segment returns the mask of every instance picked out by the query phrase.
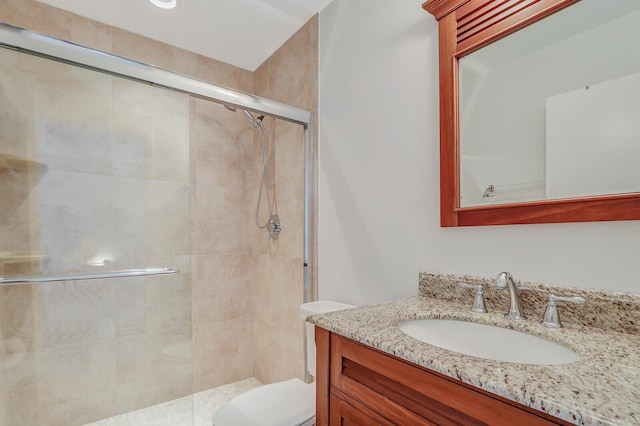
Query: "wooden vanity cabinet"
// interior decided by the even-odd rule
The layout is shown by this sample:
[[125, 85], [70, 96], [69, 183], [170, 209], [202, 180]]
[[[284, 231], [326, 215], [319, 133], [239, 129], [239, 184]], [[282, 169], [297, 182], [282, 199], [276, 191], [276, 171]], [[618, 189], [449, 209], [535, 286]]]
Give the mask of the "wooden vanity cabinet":
[[316, 326], [317, 364], [317, 398], [316, 403], [317, 425], [355, 425], [359, 426], [376, 425], [532, 425], [570, 425], [566, 422], [497, 396], [343, 337]]

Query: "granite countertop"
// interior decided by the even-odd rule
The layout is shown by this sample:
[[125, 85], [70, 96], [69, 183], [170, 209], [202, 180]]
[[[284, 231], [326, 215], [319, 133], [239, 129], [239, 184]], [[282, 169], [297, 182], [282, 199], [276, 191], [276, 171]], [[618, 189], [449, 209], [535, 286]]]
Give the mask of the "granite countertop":
[[[310, 322], [343, 336], [514, 401], [576, 424], [593, 425], [640, 425], [640, 335], [620, 332], [577, 324], [566, 324], [562, 329], [550, 329], [540, 326], [537, 316], [518, 322], [505, 319], [503, 315], [505, 309], [491, 311], [485, 314], [476, 314], [469, 311], [470, 304], [424, 296], [417, 296], [378, 305], [374, 305], [312, 316]], [[486, 360], [442, 349], [417, 340], [401, 332], [398, 325], [404, 321], [424, 318], [456, 319], [495, 325], [527, 332], [565, 345], [581, 355], [581, 360], [575, 363], [560, 365], [528, 365]]]

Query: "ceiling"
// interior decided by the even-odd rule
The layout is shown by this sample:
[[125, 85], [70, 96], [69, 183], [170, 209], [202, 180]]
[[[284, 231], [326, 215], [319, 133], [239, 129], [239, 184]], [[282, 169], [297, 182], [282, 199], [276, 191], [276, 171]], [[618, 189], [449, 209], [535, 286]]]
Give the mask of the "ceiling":
[[170, 11], [159, 9], [146, 0], [37, 0], [39, 1], [109, 25], [135, 33], [252, 71], [258, 67], [315, 14], [328, 5], [333, 0], [178, 0], [178, 6]]

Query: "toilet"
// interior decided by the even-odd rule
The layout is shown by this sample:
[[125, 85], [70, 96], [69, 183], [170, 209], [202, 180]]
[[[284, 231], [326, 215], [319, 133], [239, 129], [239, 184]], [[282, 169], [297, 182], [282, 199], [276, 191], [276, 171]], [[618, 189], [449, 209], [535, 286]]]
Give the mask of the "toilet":
[[[266, 385], [251, 390], [231, 400], [221, 407], [213, 416], [213, 426], [310, 426], [315, 425], [315, 383], [306, 383], [297, 378], [285, 381]], [[300, 306], [300, 314], [304, 320], [311, 315], [352, 308], [356, 306], [329, 301], [317, 301], [304, 304]], [[314, 336], [314, 325], [305, 321], [307, 356], [307, 368], [310, 375], [315, 376], [316, 356], [316, 350]]]

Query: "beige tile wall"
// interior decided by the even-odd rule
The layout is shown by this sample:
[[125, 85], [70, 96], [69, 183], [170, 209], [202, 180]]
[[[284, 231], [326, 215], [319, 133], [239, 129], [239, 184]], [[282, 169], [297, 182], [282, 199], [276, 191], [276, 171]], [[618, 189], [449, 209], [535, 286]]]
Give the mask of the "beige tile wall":
[[250, 201], [246, 190], [253, 143], [253, 129], [242, 114], [232, 112], [220, 105], [198, 99], [191, 99], [191, 118], [192, 150], [195, 160], [192, 164], [194, 189], [193, 193], [191, 230], [192, 240], [192, 269], [194, 274], [192, 296], [193, 361], [194, 365], [193, 390], [197, 392], [253, 376], [253, 353], [251, 321], [252, 315], [248, 301], [248, 289], [253, 276], [247, 205]]
[[[269, 177], [274, 184], [274, 206], [283, 223], [283, 232], [277, 243], [269, 242], [263, 234], [254, 230], [254, 239], [256, 246], [254, 253], [253, 307], [254, 311], [254, 346], [256, 355], [255, 376], [265, 383], [303, 376], [303, 328], [298, 309], [303, 300], [303, 191], [304, 165], [303, 160], [302, 127], [287, 122], [266, 120], [266, 124], [270, 131], [272, 172]], [[316, 15], [261, 66], [255, 71], [255, 93], [260, 95], [315, 112], [317, 108], [317, 41], [318, 21]], [[315, 152], [315, 127], [311, 131], [313, 152]]]
[[[143, 111], [131, 111], [131, 99], [154, 94], [124, 80], [112, 80], [111, 84], [115, 135], [139, 135], [135, 138], [114, 139], [109, 162], [90, 167], [111, 167], [122, 179], [113, 183], [122, 221], [113, 243], [128, 257], [112, 267], [120, 268], [175, 265], [183, 271], [179, 278], [134, 279], [100, 283], [86, 291], [81, 283], [69, 283], [49, 288], [42, 286], [7, 287], [0, 290], [0, 399], [0, 426], [79, 424], [256, 375], [264, 383], [302, 375], [302, 330], [297, 308], [302, 301], [302, 130], [299, 126], [265, 118], [270, 143], [269, 174], [276, 209], [286, 228], [277, 244], [268, 242], [265, 231], [256, 231], [253, 217], [259, 182], [260, 150], [256, 131], [242, 116], [213, 103], [189, 98], [187, 134], [174, 134], [183, 124], [160, 122], [157, 128], [141, 125], [141, 120], [128, 120], [133, 114], [151, 114], [155, 102], [146, 102]], [[0, 0], [0, 20], [154, 65], [315, 111], [317, 103], [317, 18], [313, 19], [261, 67], [253, 73], [86, 19], [31, 0]], [[139, 225], [155, 227], [153, 209], [145, 216], [126, 208], [136, 192], [147, 197], [147, 204], [173, 215], [173, 223], [185, 223], [179, 205], [190, 202], [190, 229], [162, 235], [140, 246]], [[33, 218], [14, 228], [10, 239], [0, 239], [0, 248], [25, 249], [44, 238], [30, 223]], [[60, 157], [58, 167], [67, 173], [83, 171], [81, 158]], [[17, 126], [16, 120], [1, 124], [15, 135], [11, 140], [32, 136], [33, 129]], [[25, 99], [25, 111], [44, 100], [58, 106], [59, 88], [51, 88], [58, 93], [45, 100]], [[29, 203], [19, 203], [9, 217], [30, 217]], [[0, 87], [0, 98], [16, 99], [15, 88]], [[75, 102], [82, 110], [100, 112], [90, 108], [91, 96]], [[126, 159], [142, 153], [147, 160], [142, 168]], [[189, 146], [170, 143], [176, 138], [189, 137]], [[148, 183], [129, 192], [123, 189], [141, 180]], [[35, 186], [37, 182], [22, 182], [22, 193]], [[152, 135], [162, 135], [153, 144], [146, 143]], [[83, 259], [87, 247], [73, 259]], [[187, 156], [186, 161], [166, 161]], [[23, 144], [8, 149], [20, 150]]]
[[218, 84], [249, 92], [253, 90], [253, 73], [228, 64], [198, 55], [122, 30], [40, 3], [35, 0], [0, 0], [0, 21], [26, 28], [79, 44], [151, 64]]

